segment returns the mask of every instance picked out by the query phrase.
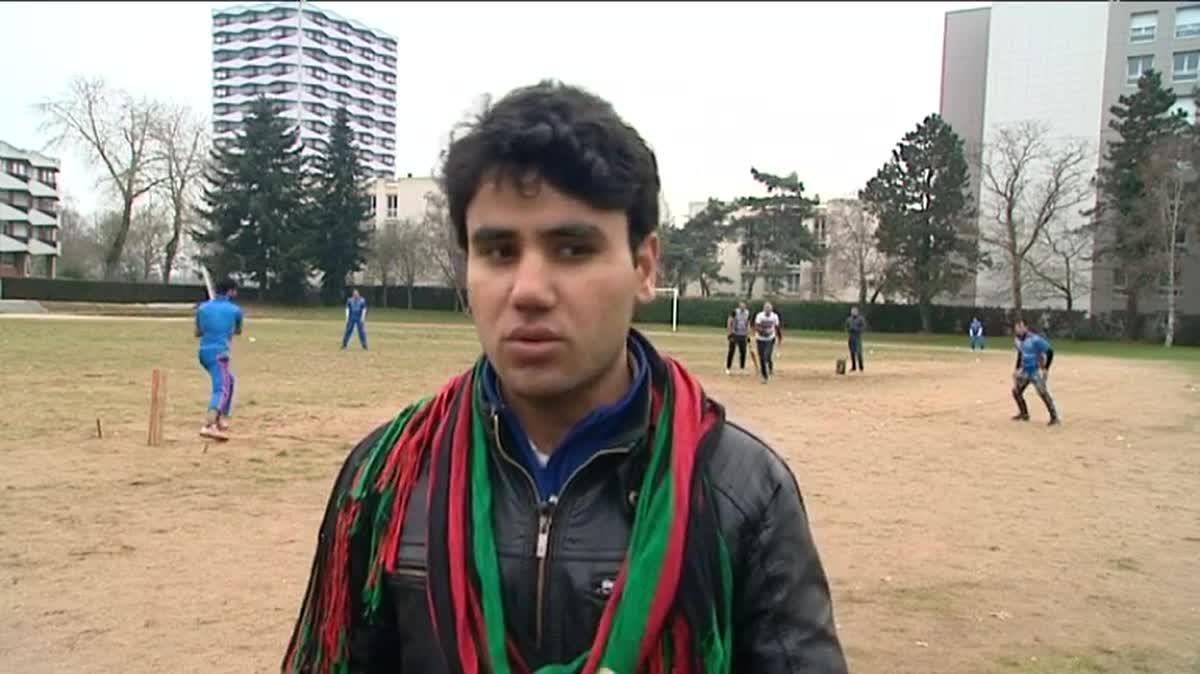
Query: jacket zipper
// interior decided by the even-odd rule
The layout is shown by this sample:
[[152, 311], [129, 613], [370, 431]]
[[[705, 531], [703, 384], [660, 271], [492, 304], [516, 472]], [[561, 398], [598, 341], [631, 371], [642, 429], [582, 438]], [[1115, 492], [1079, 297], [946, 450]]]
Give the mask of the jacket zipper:
[[[526, 477], [531, 488], [535, 501], [539, 503], [539, 513], [537, 525], [535, 553], [537, 564], [535, 633], [537, 649], [542, 647], [545, 606], [545, 588], [546, 570], [548, 566], [550, 533], [554, 512], [560, 500], [559, 496], [552, 494], [546, 502], [541, 501], [537, 489], [536, 482], [526, 469], [510, 457], [504, 449], [501, 438], [498, 413], [493, 411], [492, 417], [494, 435], [502, 457]], [[561, 495], [578, 474], [601, 456], [630, 452], [629, 448], [610, 448], [595, 452], [592, 456], [568, 476], [559, 491]]]

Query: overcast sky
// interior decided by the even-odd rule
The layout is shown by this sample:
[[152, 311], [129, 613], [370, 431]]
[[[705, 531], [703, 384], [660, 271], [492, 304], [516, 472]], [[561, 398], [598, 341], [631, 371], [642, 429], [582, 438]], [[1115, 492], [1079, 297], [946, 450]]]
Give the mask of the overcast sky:
[[[399, 37], [397, 172], [427, 176], [450, 127], [486, 92], [498, 97], [511, 88], [549, 76], [584, 86], [609, 99], [656, 149], [669, 206], [676, 217], [685, 216], [688, 202], [751, 194], [750, 166], [776, 173], [797, 172], [809, 191], [826, 199], [853, 194], [874, 174], [898, 139], [938, 106], [944, 15], [946, 11], [990, 5], [985, 2], [836, 3], [646, 3], [490, 3], [328, 2], [316, 3]], [[235, 3], [0, 2], [0, 63], [4, 63], [0, 92], [0, 138], [22, 148], [43, 150], [63, 160], [61, 185], [88, 212], [103, 200], [94, 185], [98, 174], [71, 151], [49, 149], [31, 105], [61, 91], [73, 75], [100, 75], [135, 93], [187, 102], [207, 117], [211, 111], [211, 10]]]

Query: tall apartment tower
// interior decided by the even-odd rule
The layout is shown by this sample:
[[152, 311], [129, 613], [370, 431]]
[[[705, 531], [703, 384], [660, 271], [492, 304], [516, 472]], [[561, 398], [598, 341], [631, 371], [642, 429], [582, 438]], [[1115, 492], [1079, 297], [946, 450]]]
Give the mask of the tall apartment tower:
[[58, 239], [59, 217], [58, 160], [33, 151], [19, 149], [0, 140], [0, 276], [56, 278], [57, 261], [62, 249]]
[[359, 151], [368, 170], [378, 176], [393, 176], [396, 164], [397, 62], [398, 43], [395, 37], [306, 2], [241, 5], [213, 11], [213, 131], [216, 144], [230, 141], [254, 99], [264, 96], [274, 101], [283, 116], [300, 122], [302, 143], [307, 151], [320, 152], [326, 148], [336, 109], [346, 107]]
[[[1048, 125], [1051, 138], [1083, 142], [1090, 153], [1089, 172], [1098, 170], [1107, 144], [1115, 135], [1108, 127], [1112, 107], [1121, 95], [1132, 93], [1142, 72], [1152, 67], [1163, 75], [1163, 84], [1175, 90], [1176, 106], [1195, 121], [1194, 89], [1200, 82], [1200, 2], [1057, 2], [999, 3], [994, 6], [946, 13], [940, 113], [964, 140], [968, 153], [975, 204], [980, 204], [981, 151], [998, 127], [1032, 120]], [[1092, 265], [1088, 292], [1075, 307], [1103, 314], [1125, 308], [1125, 299], [1121, 273], [1111, 259], [1102, 258]], [[1200, 313], [1200, 245], [1185, 246], [1177, 292], [1181, 312]], [[975, 280], [975, 303], [983, 305], [1009, 305], [1003, 272], [981, 270]], [[1170, 287], [1163, 278], [1164, 287], [1148, 290], [1140, 300], [1143, 312], [1162, 310]], [[1065, 215], [1076, 225], [1086, 224], [1083, 216], [1074, 211]], [[1026, 306], [1063, 306], [1053, 301], [1033, 301]], [[981, 208], [981, 225], [987, 216], [986, 208]]]

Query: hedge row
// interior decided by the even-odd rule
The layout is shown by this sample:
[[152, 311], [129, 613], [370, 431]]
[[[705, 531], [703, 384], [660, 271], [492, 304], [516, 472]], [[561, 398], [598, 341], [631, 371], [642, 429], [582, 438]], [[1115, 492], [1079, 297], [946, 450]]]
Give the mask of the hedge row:
[[[1122, 314], [1087, 316], [1084, 312], [1046, 309], [1028, 309], [1023, 312], [1025, 320], [1036, 329], [1048, 335], [1084, 339], [1119, 339], [1123, 336], [1124, 322]], [[977, 316], [984, 324], [985, 333], [992, 336], [1010, 333], [1015, 316], [1011, 309], [996, 307], [934, 306], [931, 311], [932, 330], [937, 334], [965, 334], [972, 319]], [[852, 303], [809, 302], [781, 300], [772, 302], [786, 329], [842, 331]], [[921, 330], [919, 307], [892, 303], [861, 306], [871, 331], [887, 333], [915, 333]], [[722, 327], [738, 300], [734, 298], [685, 298], [678, 299], [678, 325]], [[635, 317], [639, 322], [671, 323], [672, 299], [661, 297], [651, 303], [640, 307]], [[1200, 316], [1177, 316], [1176, 343], [1182, 345], [1200, 345]], [[1161, 342], [1165, 331], [1165, 318], [1161, 315], [1142, 316], [1141, 335], [1144, 340]], [[760, 310], [762, 301], [758, 299], [751, 304], [752, 311]]]
[[[0, 299], [118, 303], [193, 303], [206, 299], [206, 291], [203, 285], [171, 285], [32, 278], [5, 278], [0, 281]], [[1117, 339], [1123, 335], [1125, 317], [1121, 313], [1087, 316], [1082, 312], [1037, 309], [1024, 311], [1026, 320], [1038, 329], [1050, 335], [1087, 339]], [[977, 316], [984, 322], [986, 333], [993, 336], [1008, 333], [1014, 317], [1011, 310], [994, 307], [934, 306], [931, 312], [933, 332], [964, 334], [972, 318]], [[851, 305], [846, 303], [781, 301], [772, 302], [787, 328], [803, 330], [842, 330]], [[862, 307], [870, 329], [875, 332], [902, 333], [918, 332], [921, 327], [919, 309], [913, 305], [878, 304]], [[678, 323], [682, 325], [722, 327], [737, 300], [733, 298], [686, 298], [679, 298]], [[448, 287], [412, 287], [412, 309], [453, 311], [459, 308], [455, 292]], [[378, 286], [357, 286], [372, 306], [408, 307], [408, 288], [392, 286], [385, 290]], [[640, 322], [671, 323], [671, 298], [660, 298], [638, 309], [635, 319]], [[1183, 345], [1200, 345], [1200, 316], [1178, 316], [1176, 343]], [[1165, 317], [1161, 314], [1141, 316], [1140, 334], [1144, 340], [1161, 342], [1165, 331]], [[258, 294], [254, 287], [239, 290], [239, 301], [254, 303]], [[761, 301], [754, 301], [753, 310], [761, 308]]]

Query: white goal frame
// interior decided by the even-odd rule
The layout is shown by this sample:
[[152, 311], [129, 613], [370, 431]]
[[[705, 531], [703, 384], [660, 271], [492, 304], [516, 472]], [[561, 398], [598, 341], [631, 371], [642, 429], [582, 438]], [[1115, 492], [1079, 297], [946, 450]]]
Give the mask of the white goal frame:
[[678, 301], [679, 297], [679, 290], [675, 287], [655, 287], [656, 296], [660, 293], [665, 293], [670, 295], [672, 300], [671, 323], [671, 332], [677, 332]]

